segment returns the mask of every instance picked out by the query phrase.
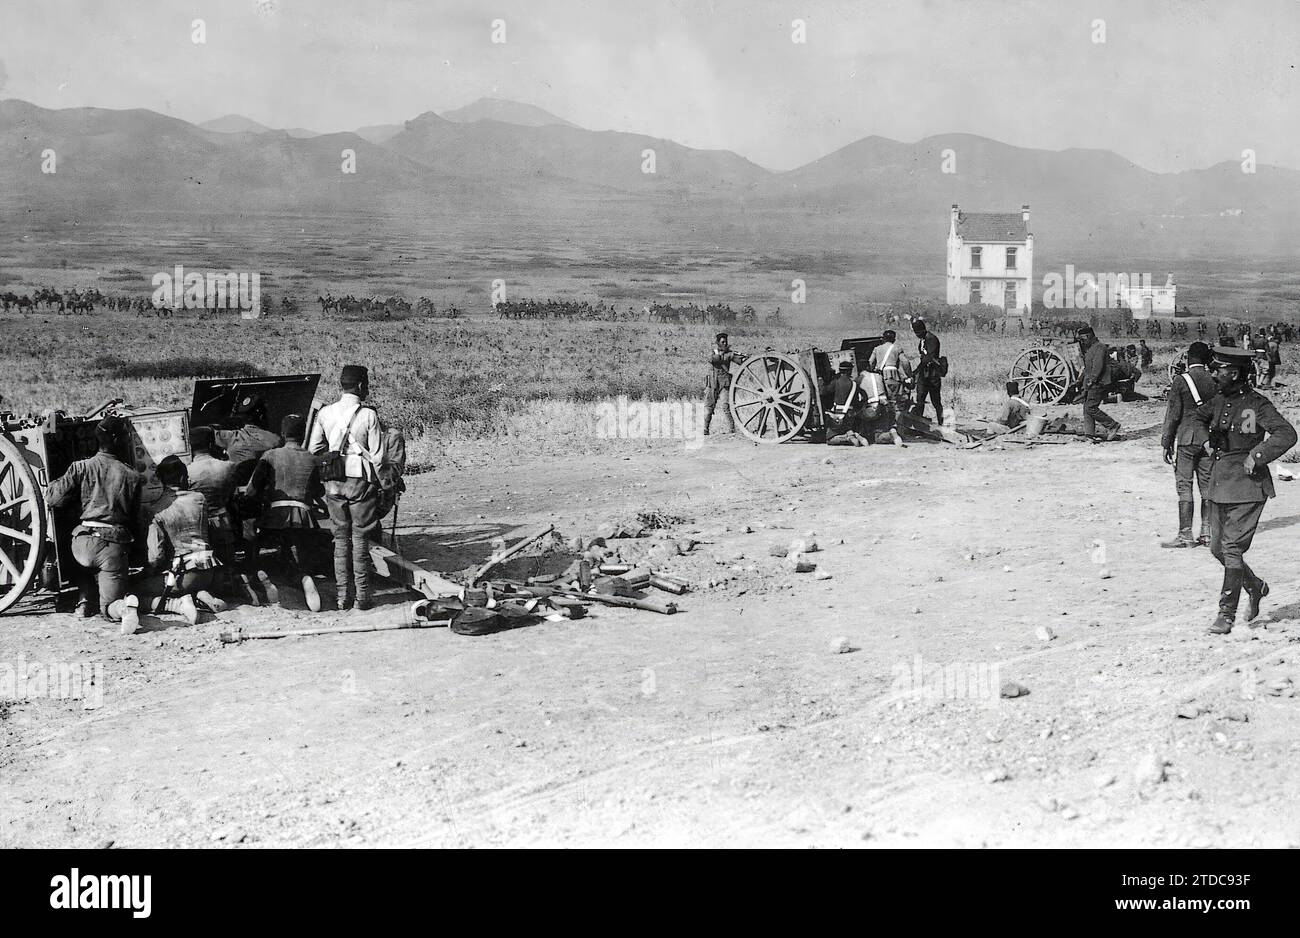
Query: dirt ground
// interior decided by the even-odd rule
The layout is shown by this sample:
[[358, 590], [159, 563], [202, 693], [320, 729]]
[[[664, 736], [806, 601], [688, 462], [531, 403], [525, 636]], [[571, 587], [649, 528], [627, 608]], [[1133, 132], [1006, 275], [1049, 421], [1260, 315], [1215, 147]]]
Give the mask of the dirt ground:
[[[1206, 550], [1160, 550], [1176, 519], [1172, 471], [1159, 460], [1159, 402], [1112, 407], [1127, 429], [1125, 441], [960, 450], [941, 444], [845, 449], [806, 444], [757, 447], [736, 436], [715, 436], [699, 449], [668, 441], [619, 444], [603, 455], [555, 456], [485, 448], [413, 480], [401, 511], [406, 555], [445, 571], [488, 556], [494, 536], [552, 521], [566, 534], [593, 534], [601, 523], [653, 509], [692, 518], [671, 531], [702, 543], [661, 566], [695, 583], [676, 616], [593, 607], [591, 616], [474, 638], [434, 629], [220, 644], [217, 633], [231, 625], [289, 627], [342, 621], [341, 614], [239, 607], [194, 628], [150, 618], [148, 632], [124, 639], [108, 626], [30, 607], [0, 620], [0, 662], [103, 664], [102, 702], [31, 698], [0, 709], [0, 845], [67, 846], [672, 846], [1300, 846], [1300, 645], [1300, 576], [1288, 563], [1300, 516], [1300, 484], [1280, 482], [1249, 560], [1273, 585], [1259, 626], [1210, 637], [1220, 569]], [[817, 573], [792, 573], [768, 549], [815, 531]], [[393, 592], [379, 609], [346, 620], [405, 616], [403, 597]], [[1014, 700], [996, 695], [1006, 680], [1029, 689]]]

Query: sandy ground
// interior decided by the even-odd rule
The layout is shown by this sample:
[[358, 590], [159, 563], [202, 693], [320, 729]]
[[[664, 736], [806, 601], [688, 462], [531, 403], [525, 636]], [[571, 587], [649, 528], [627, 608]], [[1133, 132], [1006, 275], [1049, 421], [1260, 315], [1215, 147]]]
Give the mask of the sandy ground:
[[[663, 565], [697, 584], [675, 617], [594, 607], [590, 617], [472, 638], [439, 629], [220, 644], [217, 632], [230, 625], [286, 627], [339, 622], [341, 615], [240, 607], [191, 629], [167, 618], [129, 639], [102, 625], [31, 607], [0, 620], [0, 662], [102, 664], [102, 702], [30, 698], [0, 708], [0, 846], [624, 845], [955, 846], [1300, 846], [1300, 699], [1300, 578], [1289, 562], [1300, 516], [1300, 484], [1281, 482], [1249, 559], [1274, 586], [1259, 627], [1209, 637], [1220, 570], [1206, 550], [1159, 550], [1176, 519], [1172, 476], [1154, 438], [1160, 403], [1113, 407], [1130, 432], [1125, 442], [958, 450], [938, 444], [847, 449], [801, 444], [760, 447], [723, 435], [694, 450], [669, 442], [626, 443], [604, 455], [536, 457], [489, 448], [412, 481], [401, 511], [407, 555], [451, 571], [487, 556], [493, 536], [553, 520], [565, 534], [593, 533], [601, 522], [655, 509], [692, 518], [672, 532], [704, 543]], [[810, 557], [831, 579], [789, 572], [768, 550], [811, 531], [823, 549]], [[1012, 700], [995, 695], [1002, 681], [1020, 682], [1030, 693]], [[395, 594], [369, 617], [405, 615]], [[830, 650], [840, 636], [853, 651]]]

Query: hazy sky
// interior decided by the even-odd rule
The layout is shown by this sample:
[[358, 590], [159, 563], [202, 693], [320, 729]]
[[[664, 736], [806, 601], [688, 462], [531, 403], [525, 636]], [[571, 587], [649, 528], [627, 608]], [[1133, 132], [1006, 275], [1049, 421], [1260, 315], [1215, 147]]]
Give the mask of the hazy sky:
[[[1260, 162], [1300, 167], [1300, 3], [1295, 0], [1118, 0], [936, 0], [840, 2], [817, 0], [465, 0], [31, 0], [1, 0], [0, 14], [0, 94], [49, 107], [144, 107], [196, 122], [234, 112], [273, 126], [329, 131], [403, 120], [491, 95], [532, 103], [587, 128], [626, 130], [667, 137], [692, 146], [732, 149], [771, 169], [793, 168], [863, 136], [876, 134], [910, 142], [936, 132], [972, 132], [1026, 147], [1105, 147], [1157, 171], [1197, 168], [1255, 149]], [[191, 19], [206, 20], [207, 45], [191, 42]], [[492, 20], [506, 20], [506, 43], [491, 43]], [[791, 42], [791, 21], [807, 23], [807, 43]], [[1096, 19], [1105, 20], [1105, 44], [1092, 42]]]

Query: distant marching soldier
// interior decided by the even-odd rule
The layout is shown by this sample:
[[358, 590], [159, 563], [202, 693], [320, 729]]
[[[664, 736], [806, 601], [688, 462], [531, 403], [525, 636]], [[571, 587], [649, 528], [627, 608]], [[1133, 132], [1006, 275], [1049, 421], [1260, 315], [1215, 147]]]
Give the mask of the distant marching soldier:
[[[1209, 544], [1210, 531], [1208, 493], [1210, 482], [1211, 458], [1204, 448], [1210, 434], [1196, 418], [1197, 407], [1214, 399], [1218, 392], [1216, 383], [1208, 368], [1211, 358], [1209, 346], [1197, 340], [1189, 346], [1187, 354], [1188, 365], [1186, 371], [1174, 378], [1169, 388], [1161, 441], [1165, 463], [1174, 467], [1179, 519], [1178, 535], [1171, 541], [1163, 542], [1161, 546], [1168, 548], [1183, 548]], [[1200, 493], [1201, 523], [1199, 538], [1193, 536], [1194, 508], [1193, 479]]]
[[914, 416], [922, 417], [927, 399], [933, 406], [936, 414], [935, 421], [939, 424], [943, 424], [943, 407], [941, 398], [942, 366], [940, 355], [941, 348], [939, 338], [929, 330], [923, 319], [918, 318], [912, 322], [912, 329], [918, 340], [917, 348], [919, 361], [916, 371], [916, 397], [911, 412]]
[[731, 382], [730, 364], [744, 360], [744, 355], [730, 350], [728, 333], [718, 333], [715, 337], [715, 344], [710, 355], [710, 366], [705, 385], [705, 411], [703, 434], [709, 435], [711, 421], [720, 398], [724, 404], [722, 410], [729, 428], [728, 432], [735, 432], [735, 427], [728, 401], [728, 394]]
[[890, 399], [895, 402], [901, 401], [906, 395], [905, 379], [909, 376], [910, 364], [904, 352], [897, 342], [895, 330], [884, 330], [883, 335], [884, 343], [873, 349], [869, 361], [869, 368], [882, 376]]
[[1252, 543], [1266, 500], [1276, 494], [1267, 465], [1297, 444], [1297, 431], [1276, 409], [1270, 401], [1251, 386], [1255, 359], [1249, 350], [1221, 347], [1214, 349], [1219, 395], [1197, 408], [1196, 418], [1209, 438], [1206, 446], [1212, 460], [1208, 500], [1210, 504], [1210, 550], [1225, 568], [1219, 603], [1219, 613], [1209, 631], [1214, 634], [1228, 634], [1233, 627], [1241, 592], [1244, 587], [1249, 599], [1247, 622], [1258, 617], [1262, 599], [1269, 594], [1269, 586], [1246, 563], [1243, 556]]
[[[1109, 390], [1113, 377], [1108, 347], [1098, 339], [1092, 326], [1083, 326], [1077, 330], [1076, 337], [1084, 353], [1084, 372], [1081, 380], [1084, 399], [1084, 435], [1095, 440], [1111, 441], [1118, 438], [1120, 429], [1119, 423], [1101, 410], [1100, 405]], [[1099, 422], [1106, 431], [1105, 436], [1097, 437], [1096, 426]]]

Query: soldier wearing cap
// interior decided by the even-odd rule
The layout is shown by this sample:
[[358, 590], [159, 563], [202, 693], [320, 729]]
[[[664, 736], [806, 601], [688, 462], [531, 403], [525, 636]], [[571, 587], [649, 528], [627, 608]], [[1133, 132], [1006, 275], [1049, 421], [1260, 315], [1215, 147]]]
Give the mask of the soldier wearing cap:
[[917, 318], [912, 323], [912, 329], [918, 340], [917, 350], [919, 361], [916, 370], [916, 398], [910, 414], [920, 417], [924, 415], [925, 401], [929, 400], [935, 411], [935, 422], [943, 424], [943, 407], [941, 397], [942, 374], [941, 349], [940, 341], [936, 335], [928, 330], [928, 326], [923, 319]]
[[[286, 559], [296, 581], [300, 584], [309, 610], [320, 611], [321, 601], [311, 574], [310, 539], [317, 526], [310, 504], [325, 493], [318, 475], [318, 460], [304, 449], [306, 420], [302, 415], [290, 414], [283, 419], [280, 430], [284, 445], [263, 453], [247, 486], [247, 494], [260, 497], [267, 503], [258, 524], [260, 534], [269, 534], [278, 539], [282, 557]], [[278, 597], [264, 571], [257, 572], [268, 594]]]
[[106, 619], [120, 623], [122, 635], [132, 634], [139, 626], [137, 597], [128, 594], [129, 548], [134, 539], [133, 529], [139, 520], [143, 478], [118, 456], [129, 446], [129, 428], [121, 417], [111, 416], [101, 421], [94, 430], [98, 451], [94, 457], [74, 462], [49, 488], [46, 500], [51, 509], [80, 502], [80, 524], [72, 531], [71, 552], [80, 568], [77, 575], [79, 591], [78, 615], [91, 617], [96, 607], [95, 596], [98, 592], [98, 608]]
[[308, 451], [316, 455], [337, 451], [345, 457], [346, 479], [325, 482], [325, 501], [333, 529], [335, 573], [340, 610], [371, 608], [373, 601], [372, 583], [373, 567], [369, 551], [370, 543], [379, 533], [379, 507], [378, 468], [382, 460], [382, 436], [379, 418], [374, 408], [364, 403], [369, 391], [368, 372], [364, 366], [348, 365], [342, 369], [340, 383], [342, 392], [339, 400], [321, 409], [313, 426]]
[[720, 399], [723, 404], [723, 411], [729, 428], [728, 432], [734, 432], [735, 428], [727, 397], [731, 382], [730, 366], [734, 362], [744, 362], [745, 356], [732, 350], [729, 345], [729, 337], [727, 333], [718, 333], [715, 337], [715, 344], [710, 355], [710, 369], [706, 378], [705, 391], [705, 410], [703, 434], [709, 435], [711, 421]]
[[1262, 599], [1270, 588], [1246, 563], [1243, 556], [1250, 547], [1266, 501], [1276, 493], [1267, 465], [1297, 444], [1296, 429], [1280, 415], [1272, 403], [1250, 385], [1255, 367], [1251, 351], [1228, 347], [1214, 348], [1218, 394], [1197, 408], [1195, 418], [1208, 438], [1206, 449], [1212, 460], [1207, 498], [1210, 509], [1210, 550], [1225, 568], [1219, 603], [1219, 614], [1209, 630], [1215, 634], [1226, 634], [1232, 630], [1242, 589], [1249, 595], [1248, 622], [1258, 616]]
[[826, 422], [826, 435], [828, 443], [835, 443], [839, 437], [844, 436], [843, 444], [862, 445], [855, 440], [856, 434], [855, 420], [860, 404], [860, 393], [857, 385], [852, 376], [853, 362], [843, 361], [838, 364], [837, 376], [825, 385], [821, 395], [821, 402]]
[[897, 404], [902, 402], [907, 396], [905, 381], [910, 377], [911, 367], [906, 355], [898, 344], [895, 330], [885, 330], [882, 335], [884, 342], [872, 351], [869, 362], [869, 368], [883, 377], [890, 400]]
[[[1165, 463], [1174, 467], [1179, 523], [1177, 537], [1160, 545], [1167, 548], [1185, 548], [1209, 544], [1209, 508], [1207, 497], [1210, 481], [1211, 460], [1205, 449], [1209, 433], [1195, 417], [1197, 408], [1216, 397], [1217, 386], [1208, 368], [1211, 358], [1210, 347], [1205, 343], [1197, 341], [1190, 344], [1187, 354], [1188, 365], [1186, 371], [1174, 378], [1169, 387], [1161, 441]], [[1200, 494], [1201, 524], [1199, 538], [1193, 535], [1195, 504], [1193, 493], [1193, 479]]]
[[[1119, 437], [1120, 424], [1099, 408], [1109, 390], [1114, 378], [1108, 347], [1097, 338], [1092, 326], [1084, 326], [1077, 330], [1076, 337], [1084, 354], [1084, 370], [1081, 381], [1084, 404], [1084, 435], [1096, 440], [1112, 441]], [[1099, 422], [1105, 430], [1104, 436], [1097, 437], [1096, 426]]]
[[231, 512], [231, 504], [235, 486], [235, 464], [218, 456], [213, 428], [204, 426], [194, 426], [190, 432], [192, 459], [187, 471], [190, 490], [203, 495], [206, 505], [209, 543], [220, 562], [217, 577], [222, 592], [228, 588], [228, 579], [234, 567], [236, 541]]

